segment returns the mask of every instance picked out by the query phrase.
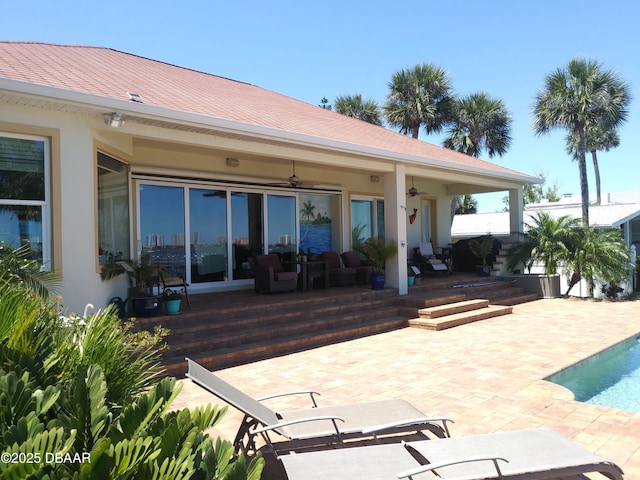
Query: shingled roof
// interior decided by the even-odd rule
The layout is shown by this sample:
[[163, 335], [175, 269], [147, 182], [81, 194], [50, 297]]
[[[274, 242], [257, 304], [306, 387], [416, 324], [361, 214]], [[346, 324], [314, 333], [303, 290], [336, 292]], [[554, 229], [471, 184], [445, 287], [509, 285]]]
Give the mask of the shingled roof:
[[521, 181], [534, 178], [516, 171], [399, 134], [390, 130], [347, 117], [251, 84], [189, 69], [108, 48], [28, 42], [0, 42], [0, 78], [4, 78], [115, 99], [129, 100], [128, 92], [140, 93], [143, 103], [179, 112], [185, 112], [288, 132], [316, 138], [320, 140], [343, 143], [386, 151], [401, 156], [415, 156], [447, 163], [453, 168], [458, 167], [483, 170], [499, 176], [514, 177]]

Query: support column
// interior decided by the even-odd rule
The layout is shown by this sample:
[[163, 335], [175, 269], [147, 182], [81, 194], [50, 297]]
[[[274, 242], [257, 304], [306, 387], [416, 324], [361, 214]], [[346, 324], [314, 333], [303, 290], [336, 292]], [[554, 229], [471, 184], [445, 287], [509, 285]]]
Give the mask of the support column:
[[408, 294], [407, 273], [407, 212], [405, 191], [406, 185], [406, 173], [404, 165], [397, 165], [395, 171], [384, 175], [384, 183], [385, 240], [394, 240], [398, 246], [398, 253], [396, 257], [388, 261], [386, 265], [386, 279], [387, 285], [398, 289], [399, 295], [404, 295]]
[[521, 186], [515, 189], [509, 189], [509, 206], [510, 228], [511, 241], [519, 241], [520, 235], [524, 230], [523, 219], [523, 190]]

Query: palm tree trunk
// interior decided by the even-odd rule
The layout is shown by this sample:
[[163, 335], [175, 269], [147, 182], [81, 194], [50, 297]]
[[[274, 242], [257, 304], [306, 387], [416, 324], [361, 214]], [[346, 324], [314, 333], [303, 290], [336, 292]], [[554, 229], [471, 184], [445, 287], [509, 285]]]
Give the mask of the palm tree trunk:
[[574, 271], [571, 276], [567, 290], [564, 296], [568, 296], [572, 288], [581, 280], [581, 276], [579, 272]]
[[577, 134], [578, 141], [577, 152], [582, 200], [582, 218], [584, 227], [589, 227], [589, 195], [588, 180], [586, 166], [585, 132], [583, 127]]
[[594, 169], [596, 185], [597, 197], [597, 205], [601, 205], [601, 186], [599, 168], [597, 157], [597, 150], [591, 150], [592, 157]]
[[412, 138], [417, 139], [418, 139], [421, 122], [414, 122], [412, 126]]

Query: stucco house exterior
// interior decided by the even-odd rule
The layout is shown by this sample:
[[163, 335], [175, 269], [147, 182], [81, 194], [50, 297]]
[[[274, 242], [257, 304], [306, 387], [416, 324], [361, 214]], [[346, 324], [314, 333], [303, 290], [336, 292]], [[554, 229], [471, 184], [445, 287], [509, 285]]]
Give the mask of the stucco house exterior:
[[[535, 177], [399, 134], [253, 85], [106, 48], [7, 41], [0, 43], [0, 241], [15, 246], [28, 242], [45, 265], [63, 275], [63, 305], [78, 312], [89, 301], [99, 308], [115, 295], [126, 297], [126, 279], [102, 282], [99, 274], [102, 263], [154, 251], [166, 266], [185, 273], [192, 293], [250, 288], [253, 284], [246, 257], [260, 253], [336, 250], [349, 250], [354, 232], [360, 238], [382, 235], [399, 243], [399, 255], [387, 264], [387, 284], [406, 294], [406, 262], [413, 246], [430, 239], [437, 248], [451, 242], [450, 196], [493, 191], [507, 191], [514, 206], [522, 204], [522, 185], [538, 181]], [[509, 213], [510, 232], [519, 232], [522, 221], [522, 209]], [[413, 196], [407, 194], [412, 184], [420, 193]]]

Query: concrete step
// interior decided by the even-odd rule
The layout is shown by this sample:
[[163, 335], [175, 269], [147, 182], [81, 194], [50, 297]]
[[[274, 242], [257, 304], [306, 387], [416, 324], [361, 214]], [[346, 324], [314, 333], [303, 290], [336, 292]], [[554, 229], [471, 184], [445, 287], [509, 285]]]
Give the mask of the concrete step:
[[513, 295], [508, 295], [501, 297], [493, 299], [491, 302], [492, 305], [507, 305], [511, 306], [519, 304], [533, 301], [538, 300], [539, 296], [535, 293], [528, 293], [524, 292], [522, 293]]
[[459, 313], [471, 311], [485, 308], [489, 305], [489, 301], [485, 299], [474, 299], [472, 300], [461, 301], [453, 303], [420, 309], [418, 313], [421, 318], [438, 318]]
[[490, 305], [482, 309], [459, 313], [454, 314], [443, 317], [433, 318], [423, 318], [421, 317], [408, 320], [411, 327], [423, 328], [431, 330], [441, 330], [469, 323], [512, 313], [513, 306]]
[[278, 325], [257, 323], [240, 327], [227, 325], [224, 329], [216, 328], [209, 331], [201, 329], [187, 334], [178, 334], [174, 332], [166, 339], [172, 354], [188, 356], [192, 355], [196, 352], [209, 351], [218, 351], [222, 349], [248, 345], [257, 342], [280, 342], [284, 338], [292, 338], [300, 336], [313, 337], [322, 337], [326, 331], [354, 328], [376, 321], [378, 319], [397, 315], [397, 306], [381, 306], [374, 311], [344, 312], [322, 318], [305, 319], [304, 317], [297, 317], [284, 322]]
[[395, 316], [360, 323], [355, 325], [345, 325], [324, 330], [314, 335], [306, 333], [299, 333], [295, 335], [287, 335], [277, 339], [255, 341], [250, 343], [190, 353], [189, 355], [166, 352], [162, 362], [165, 369], [165, 375], [175, 376], [179, 378], [184, 377], [187, 368], [184, 357], [189, 356], [211, 370], [215, 370], [296, 352], [329, 344], [386, 332], [406, 327], [407, 323], [406, 318]]

